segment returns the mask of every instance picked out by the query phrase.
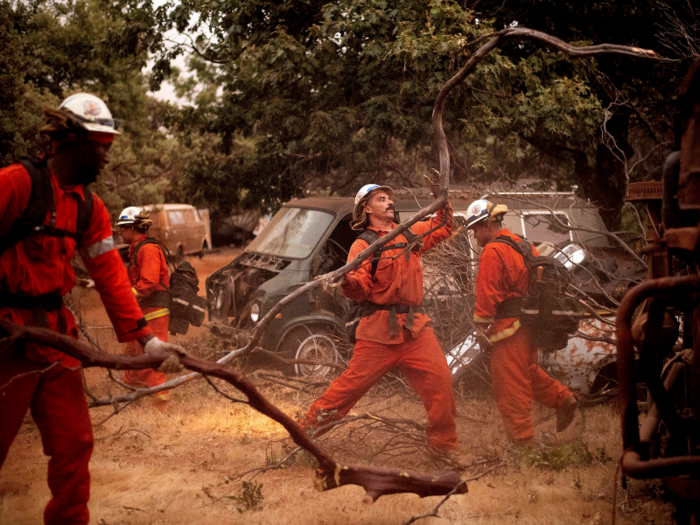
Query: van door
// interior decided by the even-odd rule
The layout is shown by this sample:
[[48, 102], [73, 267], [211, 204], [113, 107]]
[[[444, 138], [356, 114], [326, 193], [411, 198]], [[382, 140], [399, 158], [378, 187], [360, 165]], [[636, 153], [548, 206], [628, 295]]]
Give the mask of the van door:
[[194, 237], [195, 235], [196, 226], [194, 209], [190, 207], [182, 208], [182, 212], [184, 220], [184, 233], [182, 237], [184, 248], [184, 253], [189, 254], [197, 250]]
[[171, 243], [168, 246], [174, 256], [180, 256], [184, 254], [184, 250], [185, 248], [183, 240], [184, 235], [186, 235], [185, 226], [185, 218], [182, 209], [172, 209], [167, 211], [169, 227], [168, 237]]
[[200, 250], [203, 255], [203, 247], [206, 241], [206, 229], [204, 221], [200, 211], [193, 207], [194, 222], [192, 224], [192, 241], [193, 251], [199, 253]]

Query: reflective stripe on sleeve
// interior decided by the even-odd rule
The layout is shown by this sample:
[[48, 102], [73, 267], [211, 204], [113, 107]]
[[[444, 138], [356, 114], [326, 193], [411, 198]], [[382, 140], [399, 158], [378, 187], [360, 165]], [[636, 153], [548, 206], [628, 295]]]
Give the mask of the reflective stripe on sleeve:
[[474, 322], [476, 323], [491, 324], [495, 321], [493, 317], [490, 317], [484, 318], [474, 314], [473, 319]]
[[160, 309], [153, 312], [151, 312], [145, 315], [144, 318], [148, 321], [156, 319], [170, 314], [170, 310], [166, 308], [164, 309]]
[[516, 320], [511, 326], [488, 337], [491, 342], [496, 342], [511, 336], [522, 326], [519, 320]]
[[108, 252], [115, 248], [114, 240], [112, 236], [109, 237], [97, 242], [86, 248], [80, 248], [80, 254], [83, 259], [91, 259]]

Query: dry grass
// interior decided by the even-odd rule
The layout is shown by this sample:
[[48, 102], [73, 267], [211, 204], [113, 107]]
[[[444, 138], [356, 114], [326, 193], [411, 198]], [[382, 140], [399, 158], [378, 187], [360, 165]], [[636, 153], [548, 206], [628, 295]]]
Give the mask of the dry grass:
[[[263, 499], [256, 510], [238, 511], [242, 504], [226, 496], [237, 496], [242, 486], [236, 476], [280, 459], [283, 455], [281, 441], [285, 436], [280, 427], [243, 405], [231, 404], [200, 382], [175, 390], [170, 406], [162, 413], [147, 399], [95, 428], [96, 446], [91, 464], [92, 480], [91, 513], [95, 524], [279, 523], [302, 524], [370, 523], [399, 524], [414, 516], [430, 512], [441, 499], [401, 495], [383, 497], [370, 507], [361, 503], [362, 489], [350, 486], [320, 494], [313, 487], [313, 468], [307, 459], [287, 469], [265, 471], [252, 479], [262, 486]], [[499, 419], [489, 400], [462, 401], [459, 408], [461, 416], [486, 418], [486, 424], [460, 417], [460, 456], [466, 461], [494, 454], [504, 460], [506, 466], [469, 485], [469, 494], [451, 498], [440, 510], [441, 519], [453, 523], [586, 524], [611, 523], [612, 480], [620, 450], [617, 412], [610, 405], [587, 410], [584, 431], [579, 420], [554, 448], [566, 446], [577, 450], [583, 442], [594, 457], [587, 461], [570, 460], [560, 471], [546, 465], [533, 466], [527, 454], [510, 450], [499, 433]], [[11, 449], [9, 457], [0, 474], [0, 524], [41, 523], [43, 508], [49, 496], [45, 480], [47, 462], [41, 451], [40, 436], [32, 423], [26, 423]], [[631, 491], [618, 493], [618, 523], [670, 523], [670, 510], [654, 484], [631, 483]], [[398, 396], [383, 406], [374, 402], [371, 409], [392, 417], [415, 415], [422, 421], [421, 407], [412, 401]], [[292, 402], [277, 389], [267, 391], [288, 413], [292, 414], [306, 407]], [[92, 412], [93, 421], [100, 421], [110, 410], [103, 407]], [[537, 428], [552, 430], [552, 421]], [[421, 522], [438, 522], [434, 517]], [[536, 410], [536, 418], [545, 412]]]
[[[256, 523], [261, 524], [400, 524], [412, 517], [431, 512], [441, 499], [402, 495], [386, 496], [371, 505], [362, 504], [363, 489], [352, 486], [321, 493], [313, 488], [313, 463], [305, 456], [286, 468], [255, 473], [248, 472], [277, 462], [286, 454], [283, 441], [286, 435], [279, 426], [242, 404], [235, 404], [218, 395], [201, 380], [173, 390], [169, 407], [161, 413], [150, 400], [143, 400], [94, 428], [96, 441], [92, 462], [91, 522], [99, 525]], [[488, 395], [460, 394], [458, 404], [459, 458], [466, 465], [481, 460], [504, 462], [502, 467], [469, 484], [469, 493], [451, 498], [439, 511], [440, 518], [426, 518], [418, 523], [606, 524], [611, 522], [613, 479], [620, 448], [619, 416], [613, 404], [589, 409], [550, 449], [521, 452], [510, 450], [500, 428], [500, 417]], [[47, 458], [43, 455], [37, 427], [29, 419], [23, 426], [0, 473], [0, 524], [41, 524], [43, 509], [50, 496], [46, 483]], [[630, 481], [629, 491], [618, 490], [618, 524], [671, 523], [671, 510], [657, 484]], [[338, 452], [340, 461], [376, 462], [427, 469], [418, 453], [399, 457], [373, 456], [374, 435], [357, 441], [359, 423], [324, 438], [324, 442]], [[426, 415], [416, 396], [409, 389], [384, 383], [363, 399], [354, 412], [369, 411], [394, 418], [412, 418], [424, 423]], [[304, 394], [256, 379], [262, 391], [293, 417], [304, 412], [318, 391]], [[80, 291], [80, 302], [92, 324], [109, 324], [93, 292]], [[235, 498], [241, 494], [241, 478], [262, 485], [262, 499], [252, 511]], [[118, 390], [102, 370], [87, 370], [86, 377], [91, 390], [101, 395]], [[206, 352], [204, 331], [194, 331], [181, 341]], [[94, 330], [111, 352], [121, 350], [106, 330]], [[95, 424], [106, 418], [112, 409], [103, 407], [90, 412]], [[536, 431], [554, 432], [552, 419], [538, 426]], [[552, 413], [537, 407], [533, 417], [537, 421]], [[464, 479], [480, 471], [478, 466], [466, 470]], [[227, 394], [236, 395], [232, 388], [217, 383]], [[548, 465], [540, 464], [546, 458], [556, 460]]]

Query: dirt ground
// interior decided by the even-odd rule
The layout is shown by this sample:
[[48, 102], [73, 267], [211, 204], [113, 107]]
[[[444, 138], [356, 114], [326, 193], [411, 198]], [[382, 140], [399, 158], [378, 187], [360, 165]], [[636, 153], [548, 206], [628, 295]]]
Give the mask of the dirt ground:
[[[371, 505], [362, 502], [363, 490], [355, 485], [321, 493], [314, 488], [314, 465], [308, 456], [296, 455], [281, 468], [259, 471], [277, 464], [287, 453], [283, 428], [241, 403], [234, 403], [215, 392], [205, 381], [193, 381], [172, 391], [170, 404], [163, 409], [147, 398], [113, 416], [111, 406], [91, 409], [96, 443], [92, 459], [91, 523], [102, 525], [251, 523], [258, 524], [399, 524], [433, 511], [443, 498], [408, 495], [384, 496]], [[457, 391], [460, 447], [455, 457], [463, 466], [463, 480], [486, 474], [468, 483], [469, 493], [449, 498], [438, 510], [438, 516], [421, 519], [419, 523], [611, 524], [617, 460], [621, 454], [619, 416], [614, 403], [585, 410], [568, 431], [554, 437], [552, 411], [535, 406], [536, 430], [553, 443], [525, 451], [512, 450], [504, 438], [497, 411], [487, 391], [477, 391], [461, 384]], [[43, 455], [39, 433], [29, 414], [0, 472], [0, 524], [42, 524], [43, 508], [51, 496], [45, 481], [48, 458]], [[341, 462], [386, 465], [429, 472], [445, 466], [416, 452], [391, 454], [385, 438], [362, 422], [321, 439]], [[619, 488], [619, 475], [616, 502], [618, 524], [672, 524], [672, 512], [659, 483], [628, 480], [628, 491]], [[376, 386], [352, 413], [370, 412], [393, 418], [409, 418], [425, 423], [425, 413], [416, 395], [397, 378]], [[293, 417], [302, 414], [327, 383], [311, 388], [251, 369], [254, 380], [262, 392]], [[95, 290], [76, 289], [71, 296], [89, 332], [107, 352], [121, 352]], [[205, 328], [191, 328], [189, 334], [170, 339], [203, 356], [223, 351]], [[87, 386], [97, 398], [124, 392], [102, 369], [85, 370]], [[190, 260], [202, 279], [231, 260], [239, 251], [229, 249]], [[226, 395], [241, 398], [228, 384], [215, 383]]]

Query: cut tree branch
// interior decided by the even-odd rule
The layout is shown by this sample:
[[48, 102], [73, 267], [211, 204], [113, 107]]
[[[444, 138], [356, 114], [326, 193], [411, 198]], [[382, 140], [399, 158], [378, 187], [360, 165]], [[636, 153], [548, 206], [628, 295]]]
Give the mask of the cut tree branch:
[[[414, 493], [422, 497], [449, 494], [457, 484], [461, 484], [458, 493], [467, 493], [467, 488], [456, 471], [443, 471], [433, 474], [418, 474], [379, 467], [365, 467], [340, 464], [328, 451], [313, 441], [303, 428], [261, 394], [243, 373], [220, 364], [187, 355], [178, 356], [182, 365], [200, 374], [221, 379], [228, 382], [246, 396], [250, 406], [283, 426], [295, 443], [313, 455], [319, 463], [315, 481], [319, 490], [328, 490], [345, 485], [358, 485], [364, 488], [367, 496], [373, 501], [384, 495], [399, 493]], [[81, 361], [84, 367], [102, 367], [119, 370], [152, 368], [157, 369], [171, 354], [164, 352], [153, 352], [135, 357], [99, 352], [76, 340], [44, 328], [21, 326], [0, 318], [0, 330], [16, 344], [29, 341], [41, 343], [56, 349]], [[1, 351], [7, 351], [8, 346], [4, 346]]]

